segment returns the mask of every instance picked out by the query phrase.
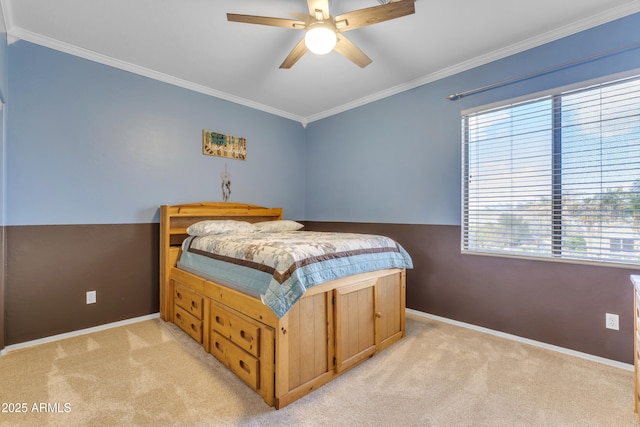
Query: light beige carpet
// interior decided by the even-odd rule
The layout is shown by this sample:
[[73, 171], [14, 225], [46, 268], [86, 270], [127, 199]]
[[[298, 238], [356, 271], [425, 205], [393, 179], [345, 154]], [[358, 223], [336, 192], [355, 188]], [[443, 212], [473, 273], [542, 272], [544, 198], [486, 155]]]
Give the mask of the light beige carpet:
[[[0, 359], [0, 401], [6, 411], [12, 403], [14, 412], [0, 412], [0, 426], [421, 426], [639, 426], [638, 418], [633, 409], [633, 376], [630, 372], [450, 325], [407, 315], [407, 338], [327, 385], [277, 412], [175, 326], [159, 320], [151, 320], [10, 352]], [[16, 412], [17, 404], [27, 412]]]

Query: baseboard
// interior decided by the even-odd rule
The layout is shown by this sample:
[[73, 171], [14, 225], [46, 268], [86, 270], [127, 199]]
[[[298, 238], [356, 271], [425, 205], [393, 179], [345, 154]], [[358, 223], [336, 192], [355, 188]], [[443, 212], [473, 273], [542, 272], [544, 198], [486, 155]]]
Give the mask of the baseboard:
[[[411, 309], [407, 308], [406, 312], [417, 316], [450, 324], [518, 342], [542, 348], [564, 354], [604, 364], [610, 366], [630, 371], [635, 370], [633, 365], [561, 347], [486, 328]], [[59, 340], [126, 325], [157, 318], [160, 318], [159, 313], [152, 314], [80, 330], [56, 335], [44, 338], [26, 342], [7, 346], [0, 352], [0, 357], [10, 351]]]
[[462, 327], [484, 333], [522, 343], [538, 347], [576, 357], [604, 364], [610, 366], [630, 371], [635, 370], [633, 365], [573, 350], [525, 338], [510, 334], [450, 319], [411, 309], [406, 309], [406, 312], [418, 316]]
[[60, 340], [99, 331], [121, 326], [127, 325], [160, 317], [159, 313], [152, 314], [124, 320], [89, 328], [51, 336], [39, 339], [11, 345], [5, 347], [4, 349], [0, 351], [0, 357], [10, 351]]

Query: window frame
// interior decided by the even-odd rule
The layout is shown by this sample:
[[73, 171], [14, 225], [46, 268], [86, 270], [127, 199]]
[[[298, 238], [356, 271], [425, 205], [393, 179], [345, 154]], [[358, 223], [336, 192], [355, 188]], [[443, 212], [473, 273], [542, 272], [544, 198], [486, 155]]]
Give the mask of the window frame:
[[[469, 216], [466, 207], [465, 194], [469, 194], [469, 161], [464, 157], [469, 155], [465, 147], [468, 140], [468, 117], [475, 113], [497, 109], [513, 104], [536, 101], [545, 98], [549, 98], [553, 104], [552, 116], [553, 123], [552, 132], [561, 134], [562, 127], [556, 125], [562, 121], [561, 110], [556, 109], [556, 103], [562, 99], [564, 93], [588, 88], [592, 86], [610, 83], [632, 77], [640, 77], [640, 68], [623, 72], [603, 76], [593, 79], [578, 82], [545, 90], [470, 108], [461, 111], [462, 141], [461, 161], [462, 159], [461, 179], [461, 253], [467, 255], [475, 255], [556, 262], [626, 268], [636, 268], [640, 266], [640, 262], [629, 262], [605, 260], [570, 258], [562, 256], [562, 184], [562, 174], [551, 173], [552, 179], [552, 188], [551, 195], [552, 199], [551, 244], [551, 252], [549, 256], [485, 251], [465, 248], [465, 243], [469, 237], [467, 223]], [[556, 155], [561, 149], [561, 135], [554, 135], [552, 142], [552, 170], [561, 170], [562, 156]], [[625, 245], [624, 241], [631, 240], [637, 245], [640, 240], [640, 236], [636, 238], [620, 238], [620, 253], [628, 252], [629, 246]]]

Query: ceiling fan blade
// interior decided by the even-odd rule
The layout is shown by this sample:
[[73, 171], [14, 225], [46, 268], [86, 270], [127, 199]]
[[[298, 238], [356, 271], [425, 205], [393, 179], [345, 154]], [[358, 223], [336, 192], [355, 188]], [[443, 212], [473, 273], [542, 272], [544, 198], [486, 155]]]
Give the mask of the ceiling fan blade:
[[307, 0], [309, 12], [310, 15], [317, 19], [316, 12], [318, 10], [322, 11], [322, 20], [330, 18], [328, 0]]
[[280, 18], [267, 17], [250, 15], [246, 15], [227, 13], [227, 17], [228, 21], [273, 26], [294, 29], [306, 29], [306, 22], [302, 21]]
[[304, 22], [308, 24], [308, 23], [312, 21], [312, 17], [308, 14], [303, 12], [290, 12], [292, 13], [288, 13], [288, 15], [299, 20]]
[[342, 34], [338, 32], [337, 35], [338, 40], [334, 49], [336, 51], [362, 68], [363, 68], [370, 64], [372, 61], [367, 55]]
[[304, 38], [302, 38], [298, 43], [292, 50], [282, 63], [279, 68], [284, 69], [290, 69], [308, 50], [306, 46]]
[[415, 13], [415, 7], [414, 0], [403, 0], [353, 11], [335, 17], [336, 26], [338, 26], [342, 32], [351, 30], [378, 23], [408, 15]]

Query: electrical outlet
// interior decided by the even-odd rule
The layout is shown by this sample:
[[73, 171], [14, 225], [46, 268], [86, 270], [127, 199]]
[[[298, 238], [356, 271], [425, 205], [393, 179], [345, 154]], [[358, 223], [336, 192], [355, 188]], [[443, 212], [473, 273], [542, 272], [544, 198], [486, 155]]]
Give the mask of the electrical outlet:
[[619, 316], [616, 314], [606, 313], [606, 328], [615, 330], [619, 330]]
[[92, 304], [96, 303], [96, 291], [87, 291], [86, 294], [86, 304]]

